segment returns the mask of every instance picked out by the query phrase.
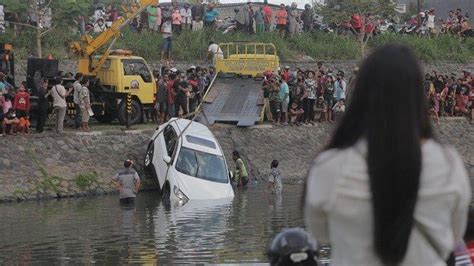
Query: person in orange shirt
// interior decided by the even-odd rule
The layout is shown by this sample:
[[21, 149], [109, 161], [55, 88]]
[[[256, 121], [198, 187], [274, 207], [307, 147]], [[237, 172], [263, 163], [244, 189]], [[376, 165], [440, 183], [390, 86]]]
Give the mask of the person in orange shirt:
[[288, 14], [285, 8], [285, 4], [281, 4], [279, 10], [277, 10], [276, 15], [277, 30], [279, 31], [281, 36], [284, 37], [286, 30], [286, 29]]
[[175, 9], [172, 14], [172, 26], [173, 32], [178, 33], [179, 33], [181, 29], [182, 17], [180, 13], [179, 9]]
[[265, 4], [263, 8], [264, 20], [265, 31], [269, 32], [270, 31], [273, 19], [272, 16], [272, 10], [270, 6], [268, 4], [267, 0], [265, 0], [264, 3]]

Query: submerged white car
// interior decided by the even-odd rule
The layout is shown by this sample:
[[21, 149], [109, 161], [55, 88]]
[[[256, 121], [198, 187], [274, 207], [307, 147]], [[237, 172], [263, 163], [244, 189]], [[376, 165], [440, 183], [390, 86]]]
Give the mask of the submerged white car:
[[218, 142], [212, 133], [205, 125], [185, 119], [180, 119], [174, 118], [159, 127], [153, 135], [149, 144], [145, 158], [145, 167], [151, 170], [151, 171], [158, 181], [162, 194], [163, 200], [176, 200], [185, 203], [190, 200], [218, 199], [223, 198], [233, 198], [234, 194], [230, 180], [230, 175], [224, 155]]

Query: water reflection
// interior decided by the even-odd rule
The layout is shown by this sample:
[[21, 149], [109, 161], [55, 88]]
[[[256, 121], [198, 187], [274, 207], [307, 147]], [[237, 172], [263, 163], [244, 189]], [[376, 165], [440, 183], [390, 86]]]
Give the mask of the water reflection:
[[283, 196], [278, 197], [264, 193], [258, 187], [238, 192], [233, 200], [225, 201], [190, 201], [185, 205], [166, 208], [155, 193], [141, 193], [133, 207], [121, 207], [118, 203], [117, 195], [93, 198], [69, 199], [53, 202], [30, 202], [0, 205], [0, 264], [46, 263], [51, 264], [73, 263], [84, 264], [96, 263], [103, 264], [147, 263], [174, 264], [189, 262], [231, 263], [236, 262], [266, 262], [265, 252], [271, 237], [284, 228], [303, 225], [300, 202], [301, 186], [284, 187]]

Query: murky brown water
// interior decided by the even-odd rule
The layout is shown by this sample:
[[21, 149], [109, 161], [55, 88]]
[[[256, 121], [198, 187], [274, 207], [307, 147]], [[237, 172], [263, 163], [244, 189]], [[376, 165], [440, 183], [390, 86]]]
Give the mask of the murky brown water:
[[218, 201], [190, 202], [184, 206], [165, 208], [157, 194], [150, 192], [140, 194], [134, 208], [119, 207], [117, 194], [93, 198], [65, 199], [58, 201], [30, 202], [0, 205], [0, 264], [42, 263], [47, 264], [94, 264], [152, 263], [167, 264], [206, 262], [217, 263], [252, 262], [266, 262], [265, 252], [270, 239], [283, 228], [303, 226], [301, 202], [302, 186], [285, 186], [281, 197], [274, 197], [254, 187], [237, 194], [233, 201], [226, 202]]

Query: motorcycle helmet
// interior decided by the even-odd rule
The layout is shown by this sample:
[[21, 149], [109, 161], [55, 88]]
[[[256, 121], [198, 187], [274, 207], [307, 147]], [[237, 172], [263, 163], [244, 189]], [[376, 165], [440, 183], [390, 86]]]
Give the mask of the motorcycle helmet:
[[288, 265], [318, 265], [318, 243], [307, 232], [300, 228], [290, 228], [282, 231], [273, 239], [269, 247], [268, 253], [267, 254], [271, 266]]

